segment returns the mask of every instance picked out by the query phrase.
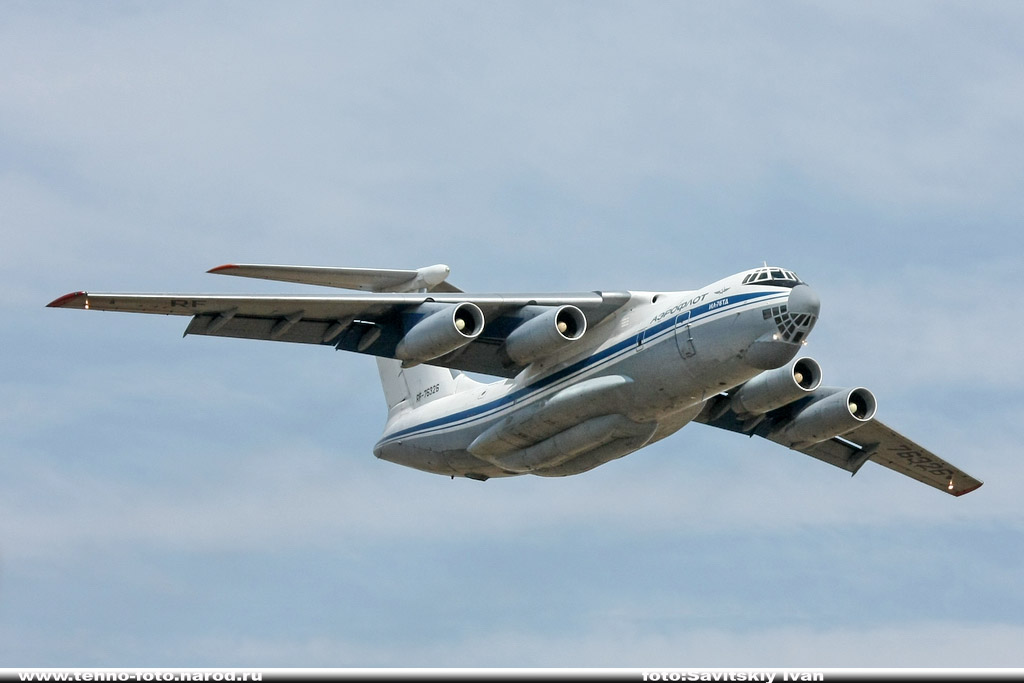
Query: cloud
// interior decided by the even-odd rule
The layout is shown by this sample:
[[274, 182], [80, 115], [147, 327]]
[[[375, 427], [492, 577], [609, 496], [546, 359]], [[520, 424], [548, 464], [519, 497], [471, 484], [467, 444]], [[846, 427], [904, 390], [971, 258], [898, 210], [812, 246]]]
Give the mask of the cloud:
[[[1019, 272], [1020, 165], [1019, 12], [1013, 5], [974, 7], [868, 4], [847, 7], [658, 5], [625, 12], [615, 7], [256, 5], [245, 12], [193, 4], [59, 11], [33, 5], [12, 8], [0, 33], [0, 53], [11, 66], [0, 90], [0, 222], [10, 227], [1, 257], [6, 302], [0, 423], [1, 642], [30, 662], [158, 663], [368, 664], [695, 665], [812, 665], [988, 665], [1006, 662], [1020, 638], [1018, 448], [1019, 328], [1001, 293]], [[450, 481], [373, 460], [370, 451], [384, 417], [371, 362], [322, 349], [180, 337], [183, 321], [47, 310], [43, 304], [72, 289], [175, 291], [295, 291], [295, 287], [208, 277], [202, 271], [229, 260], [403, 267], [448, 261], [458, 286], [486, 290], [673, 289], [697, 286], [764, 259], [793, 267], [821, 292], [825, 311], [808, 348], [834, 383], [875, 389], [885, 420], [988, 482], [981, 490], [957, 501], [874, 466], [850, 476], [777, 446], [695, 426], [627, 458], [568, 480]]]
[[[76, 462], [71, 468], [51, 456], [35, 464], [17, 466], [21, 488], [8, 491], [1, 529], [9, 557], [65, 557], [94, 549], [138, 544], [165, 552], [322, 548], [324, 544], [370, 543], [378, 537], [400, 544], [455, 538], [504, 536], [522, 541], [555, 528], [572, 535], [594, 531], [644, 538], [703, 538], [723, 534], [827, 534], [837, 528], [885, 531], [893, 528], [998, 523], [1019, 531], [1022, 520], [1012, 490], [1004, 487], [1008, 456], [976, 462], [994, 480], [990, 487], [957, 502], [873, 465], [855, 478], [765, 442], [747, 442], [729, 434], [705, 436], [707, 428], [694, 424], [669, 440], [630, 457], [637, 462], [614, 463], [584, 477], [552, 481], [530, 477], [478, 483], [426, 475], [374, 460], [366, 448], [347, 446], [331, 451], [300, 434], [283, 434], [270, 450], [227, 432], [196, 439], [171, 439], [163, 449], [141, 455], [132, 448], [108, 455], [68, 453]], [[372, 430], [352, 434], [352, 441], [372, 443]], [[521, 512], [522, 500], [531, 500], [528, 514]], [[599, 508], [588, 501], [605, 500]]]
[[[582, 632], [538, 635], [528, 631], [487, 631], [459, 639], [427, 638], [425, 643], [402, 643], [398, 653], [393, 643], [319, 636], [300, 638], [246, 639], [231, 635], [199, 639], [179, 638], [160, 645], [125, 636], [119, 650], [143, 652], [150, 661], [173, 663], [184, 657], [194, 662], [228, 662], [231, 666], [282, 667], [583, 667], [692, 669], [718, 667], [733, 668], [970, 668], [1015, 667], [1020, 663], [1013, 650], [1022, 635], [1020, 626], [1000, 623], [911, 622], [877, 628], [863, 629], [790, 627], [785, 625], [743, 632], [708, 629], [677, 631], [645, 631], [630, 625], [610, 625]], [[102, 648], [104, 643], [84, 638], [85, 644]]]

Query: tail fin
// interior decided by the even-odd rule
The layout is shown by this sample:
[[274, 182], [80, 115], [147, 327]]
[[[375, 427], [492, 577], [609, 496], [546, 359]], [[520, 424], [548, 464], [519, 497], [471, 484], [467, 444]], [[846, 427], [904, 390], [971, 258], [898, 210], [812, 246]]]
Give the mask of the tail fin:
[[398, 409], [418, 407], [436, 399], [451, 395], [458, 391], [456, 375], [449, 369], [423, 364], [403, 369], [401, 361], [387, 358], [377, 358], [379, 374], [390, 414]]

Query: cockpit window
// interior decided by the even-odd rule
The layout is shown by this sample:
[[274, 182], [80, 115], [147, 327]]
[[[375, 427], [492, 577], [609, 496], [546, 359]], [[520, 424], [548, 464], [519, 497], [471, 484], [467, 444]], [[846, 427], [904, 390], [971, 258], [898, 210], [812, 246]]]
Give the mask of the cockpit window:
[[780, 268], [772, 267], [760, 268], [747, 274], [742, 281], [743, 285], [753, 284], [789, 287], [794, 287], [801, 282], [798, 276], [791, 271]]

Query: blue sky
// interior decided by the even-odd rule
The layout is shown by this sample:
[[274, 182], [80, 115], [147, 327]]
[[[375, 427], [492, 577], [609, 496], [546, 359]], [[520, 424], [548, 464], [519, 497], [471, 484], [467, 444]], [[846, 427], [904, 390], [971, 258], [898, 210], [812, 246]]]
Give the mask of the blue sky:
[[[0, 201], [3, 346], [0, 375], [0, 663], [11, 666], [1022, 666], [1024, 542], [1021, 316], [1004, 289], [1023, 273], [1024, 9], [1018, 3], [176, 3], [5, 3], [0, 27]], [[376, 461], [370, 453], [386, 415], [372, 360], [312, 347], [182, 336], [181, 319], [47, 310], [45, 303], [71, 290], [272, 292], [297, 287], [217, 278], [203, 271], [231, 261], [407, 268], [447, 262], [454, 284], [476, 290], [689, 289], [766, 261], [792, 267], [822, 295], [823, 313], [808, 348], [831, 384], [864, 385], [876, 392], [881, 418], [987, 482], [980, 491], [956, 500], [872, 465], [854, 477], [779, 447], [693, 425], [667, 440], [579, 477], [457, 482]]]

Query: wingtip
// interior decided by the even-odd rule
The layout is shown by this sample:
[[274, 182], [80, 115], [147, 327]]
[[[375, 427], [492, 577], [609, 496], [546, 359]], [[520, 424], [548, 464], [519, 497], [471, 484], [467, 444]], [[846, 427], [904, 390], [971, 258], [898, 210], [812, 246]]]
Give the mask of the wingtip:
[[983, 482], [978, 482], [977, 485], [959, 492], [955, 492], [954, 495], [958, 497], [965, 495], [978, 489], [985, 483]]
[[224, 272], [224, 271], [233, 269], [238, 268], [238, 264], [224, 264], [211, 269], [206, 272], [215, 274]]
[[62, 296], [47, 304], [47, 307], [80, 308], [88, 308], [88, 296], [86, 292], [82, 291], [77, 291]]

